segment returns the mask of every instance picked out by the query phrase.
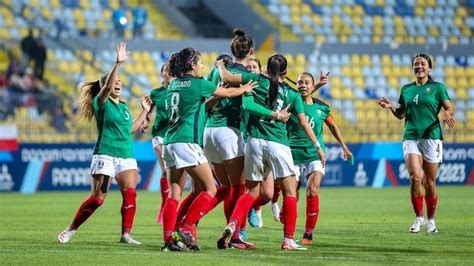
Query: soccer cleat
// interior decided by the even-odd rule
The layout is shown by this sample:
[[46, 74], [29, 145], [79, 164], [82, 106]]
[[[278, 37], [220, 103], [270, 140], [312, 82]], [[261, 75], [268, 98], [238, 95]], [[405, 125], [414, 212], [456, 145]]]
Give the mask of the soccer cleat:
[[199, 251], [200, 249], [199, 245], [196, 242], [191, 232], [183, 231], [182, 229], [178, 228], [172, 235], [173, 239], [177, 242], [181, 242], [185, 244], [189, 249], [195, 251]]
[[159, 224], [163, 224], [163, 209], [164, 209], [162, 205], [160, 208], [160, 209], [159, 213], [157, 217], [157, 223]]
[[58, 235], [58, 242], [61, 243], [68, 243], [72, 237], [76, 232], [76, 230], [69, 229], [71, 228], [69, 227], [68, 227]]
[[161, 251], [166, 252], [171, 252], [176, 251], [180, 252], [185, 251], [184, 249], [177, 245], [171, 242], [172, 243], [165, 242], [161, 249]]
[[239, 238], [235, 239], [231, 239], [228, 244], [229, 249], [230, 248], [243, 249], [256, 249], [256, 245], [252, 243], [246, 242]]
[[218, 240], [217, 243], [218, 250], [219, 249], [223, 249], [227, 248], [233, 234], [235, 230], [235, 223], [229, 223], [225, 228]]
[[279, 222], [280, 220], [280, 210], [277, 202], [273, 203], [272, 204], [272, 214], [275, 221]]
[[430, 233], [437, 233], [438, 231], [436, 226], [435, 223], [434, 219], [429, 219], [427, 223], [427, 232]]
[[246, 229], [245, 228], [241, 228], [239, 232], [239, 237], [243, 240], [247, 240], [248, 238], [248, 234]]
[[253, 208], [249, 211], [248, 216], [248, 223], [253, 227], [258, 227], [258, 220], [255, 209]]
[[140, 242], [135, 240], [129, 235], [131, 234], [126, 233], [121, 236], [120, 243], [132, 244], [136, 245], [140, 245], [142, 243]]
[[303, 236], [302, 243], [304, 245], [310, 245], [314, 242], [313, 241], [312, 233], [307, 233], [305, 232]]
[[414, 222], [410, 228], [409, 231], [412, 233], [418, 233], [421, 229], [421, 228], [424, 223], [424, 218], [422, 217], [416, 217], [415, 221]]
[[296, 243], [293, 239], [289, 239], [285, 238], [282, 243], [281, 248], [282, 250], [286, 250], [303, 251], [308, 249], [306, 248], [301, 246]]

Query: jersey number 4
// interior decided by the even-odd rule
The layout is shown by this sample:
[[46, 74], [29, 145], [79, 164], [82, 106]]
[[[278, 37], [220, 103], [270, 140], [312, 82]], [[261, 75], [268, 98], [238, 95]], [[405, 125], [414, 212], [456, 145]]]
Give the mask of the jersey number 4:
[[418, 100], [419, 96], [417, 93], [413, 100], [413, 103], [414, 101], [417, 106], [418, 104]]

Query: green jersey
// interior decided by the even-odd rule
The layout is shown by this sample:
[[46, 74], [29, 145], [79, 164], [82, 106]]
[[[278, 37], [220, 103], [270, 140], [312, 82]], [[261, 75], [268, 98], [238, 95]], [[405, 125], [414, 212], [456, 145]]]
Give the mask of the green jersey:
[[[291, 104], [290, 111], [294, 114], [303, 113], [304, 111], [302, 100], [299, 94], [285, 83], [279, 83], [278, 92], [275, 104], [272, 105], [269, 101], [269, 95], [270, 79], [267, 77], [260, 74], [250, 73], [242, 73], [242, 80], [244, 84], [252, 80], [258, 82], [258, 87], [251, 93], [246, 93], [244, 97], [253, 97], [255, 103], [262, 105], [273, 111], [279, 111]], [[247, 136], [276, 142], [284, 145], [289, 146], [287, 131], [285, 123], [280, 121], [277, 121], [250, 114], [247, 127]]]
[[[237, 97], [220, 99], [218, 103], [209, 111], [209, 117], [207, 121], [206, 127], [233, 127], [240, 130], [241, 124], [241, 115], [242, 97], [238, 95]], [[230, 63], [226, 67], [231, 73], [235, 74], [248, 73], [249, 71], [243, 65], [236, 63]], [[209, 74], [213, 76], [208, 76], [208, 80], [212, 82], [217, 86], [221, 86], [223, 83], [220, 77], [219, 71], [215, 67]]]
[[161, 87], [151, 91], [150, 96], [154, 106], [156, 107], [156, 113], [154, 122], [152, 130], [152, 136], [164, 137], [167, 129], [168, 121], [167, 113], [165, 104], [166, 98], [166, 91], [167, 91], [165, 87]]
[[445, 85], [441, 83], [429, 80], [426, 84], [419, 86], [414, 83], [408, 84], [402, 87], [400, 96], [399, 103], [406, 110], [405, 119], [405, 126], [403, 136], [403, 140], [434, 139], [443, 139], [440, 122], [438, 118], [438, 114], [443, 105], [443, 102], [450, 99], [447, 93]]
[[167, 91], [166, 100], [166, 108], [169, 120], [168, 127], [164, 140], [164, 144], [181, 143], [195, 143], [202, 146], [202, 142], [204, 127], [206, 119], [205, 104], [206, 99], [213, 94], [217, 87], [212, 83], [201, 78], [197, 78], [190, 75], [185, 75], [184, 77], [171, 81]]
[[122, 158], [134, 158], [134, 149], [132, 137], [132, 127], [133, 119], [129, 111], [126, 103], [120, 101], [116, 103], [107, 97], [105, 103], [100, 106], [98, 102], [99, 96], [97, 95], [93, 100], [93, 106], [98, 132], [98, 137], [93, 154], [102, 154]]
[[[309, 139], [300, 125], [297, 117], [291, 116], [289, 121], [287, 122], [287, 126], [292, 154], [295, 164], [299, 164], [308, 163], [320, 159], [316, 149]], [[308, 122], [320, 144], [324, 152], [326, 151], [323, 141], [323, 124], [330, 115], [330, 109], [327, 104], [317, 99], [313, 99], [313, 104], [308, 104], [303, 101], [304, 112]]]

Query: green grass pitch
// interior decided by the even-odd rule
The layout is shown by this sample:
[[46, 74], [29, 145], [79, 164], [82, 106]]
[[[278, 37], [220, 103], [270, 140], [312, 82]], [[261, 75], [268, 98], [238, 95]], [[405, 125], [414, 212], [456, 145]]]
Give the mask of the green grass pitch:
[[[218, 207], [200, 222], [198, 239], [202, 252], [170, 253], [159, 252], [162, 242], [161, 226], [156, 224], [155, 220], [160, 201], [160, 193], [138, 192], [138, 208], [132, 235], [144, 244], [138, 247], [118, 243], [120, 235], [120, 193], [113, 191], [104, 204], [80, 229], [70, 243], [61, 245], [56, 242], [57, 234], [67, 226], [80, 204], [87, 196], [88, 192], [58, 193], [40, 193], [29, 195], [6, 193], [0, 194], [0, 264], [79, 264], [83, 265], [120, 264], [140, 265], [144, 264], [175, 265], [271, 265], [275, 264], [294, 265], [337, 264], [354, 265], [404, 264], [470, 265], [474, 265], [474, 187], [439, 187], [439, 202], [437, 216], [438, 234], [427, 234], [425, 229], [416, 235], [407, 232], [414, 219], [407, 188], [364, 189], [350, 188], [321, 188], [321, 207], [319, 219], [315, 234], [315, 243], [305, 251], [297, 252], [281, 251], [282, 225], [272, 220], [270, 205], [263, 207], [264, 228], [249, 228], [249, 241], [257, 244], [257, 250], [216, 250], [216, 240], [224, 226], [222, 206]], [[304, 222], [305, 201], [299, 203], [297, 238], [301, 238]]]

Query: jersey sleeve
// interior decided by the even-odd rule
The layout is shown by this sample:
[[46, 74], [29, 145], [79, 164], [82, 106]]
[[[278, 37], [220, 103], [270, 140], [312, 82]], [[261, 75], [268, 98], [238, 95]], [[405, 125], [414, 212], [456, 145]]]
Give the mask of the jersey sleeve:
[[243, 97], [243, 106], [244, 110], [252, 114], [259, 116], [263, 116], [266, 118], [271, 118], [272, 110], [269, 109], [259, 104], [255, 103], [253, 94], [251, 93], [246, 93]]
[[[98, 95], [94, 97], [93, 100], [93, 108], [94, 112], [98, 111], [100, 109], [104, 109], [105, 102], [102, 106], [99, 106], [98, 99], [99, 101], [99, 95]], [[106, 102], [108, 100], [107, 98]]]
[[439, 91], [439, 97], [441, 102], [444, 102], [446, 100], [450, 100], [450, 98], [447, 92], [447, 90], [445, 84], [441, 83], [440, 82]]
[[249, 72], [247, 73], [243, 72], [242, 74], [241, 72], [242, 78], [242, 83], [245, 84], [253, 80], [254, 81], [256, 81], [260, 78], [260, 74]]
[[211, 82], [205, 80], [201, 80], [201, 96], [208, 98], [214, 93], [217, 88], [217, 86]]
[[292, 91], [290, 91], [294, 94], [293, 107], [290, 107], [290, 109], [292, 109], [295, 114], [304, 113], [304, 107], [303, 103], [302, 98], [299, 93]]

